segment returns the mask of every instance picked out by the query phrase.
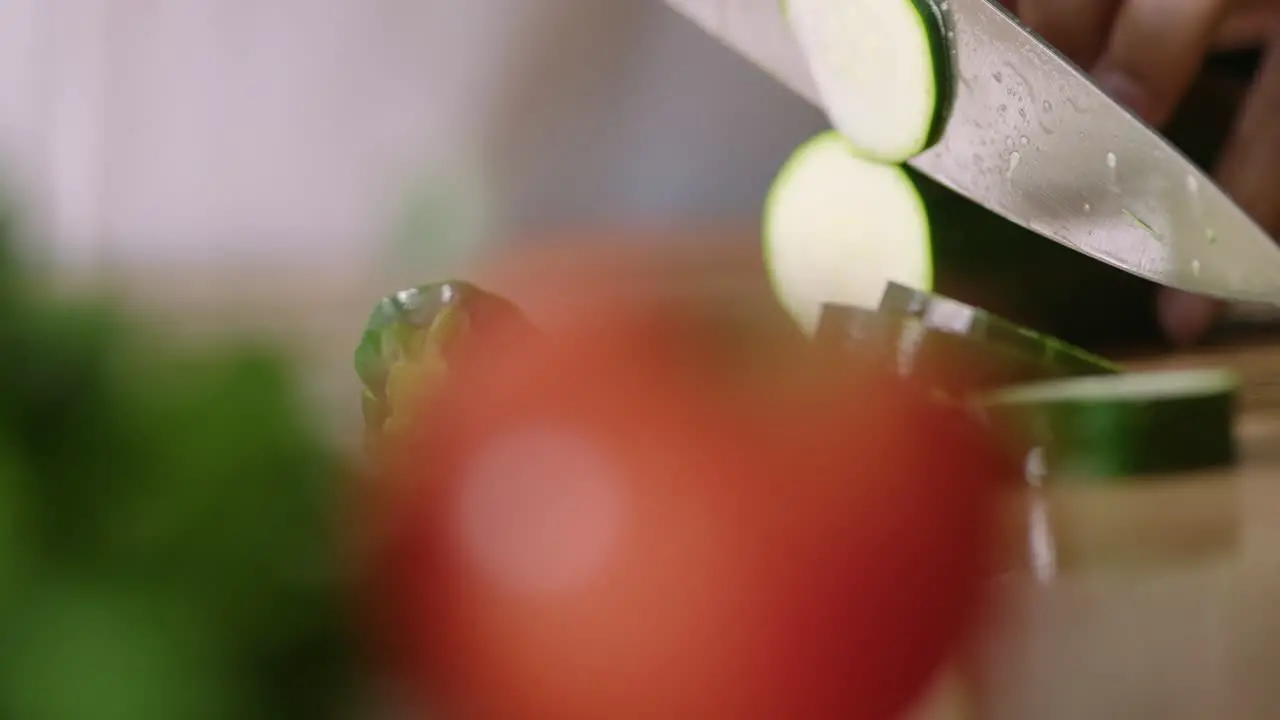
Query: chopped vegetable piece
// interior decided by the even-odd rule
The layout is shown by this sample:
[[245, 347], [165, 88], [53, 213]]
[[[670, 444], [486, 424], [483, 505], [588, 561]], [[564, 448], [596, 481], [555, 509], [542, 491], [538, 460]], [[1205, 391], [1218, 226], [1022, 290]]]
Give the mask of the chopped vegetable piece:
[[814, 341], [821, 347], [874, 356], [895, 373], [906, 376], [922, 375], [950, 393], [962, 393], [1072, 374], [1069, 367], [1045, 361], [1043, 353], [1027, 353], [1017, 345], [989, 341], [986, 333], [956, 332], [962, 328], [932, 326], [927, 318], [909, 314], [827, 304], [825, 308]]
[[1233, 426], [1238, 380], [1231, 372], [1215, 369], [1192, 369], [1059, 379], [1005, 389], [989, 397], [986, 408], [996, 422], [1010, 429], [1032, 448], [1028, 460], [1052, 477], [1107, 478], [1186, 471], [1231, 465], [1236, 457]]
[[930, 148], [942, 135], [954, 95], [952, 56], [947, 40], [946, 17], [930, 0], [788, 0], [786, 13], [790, 26], [804, 54], [832, 125], [847, 138], [857, 153], [871, 160], [899, 164]]
[[910, 177], [900, 168], [868, 161], [853, 154], [846, 139], [832, 131], [815, 136], [799, 148], [779, 173], [764, 209], [764, 255], [774, 290], [785, 308], [807, 332], [815, 329], [824, 302], [869, 307], [878, 301], [888, 280], [898, 280], [917, 286], [932, 286], [931, 232], [925, 206]]
[[918, 318], [927, 328], [981, 342], [993, 348], [1002, 348], [1011, 355], [1024, 359], [1029, 365], [1042, 368], [1046, 377], [1118, 373], [1121, 368], [1113, 362], [1052, 337], [1038, 333], [1004, 319], [994, 314], [941, 295], [918, 290], [891, 282], [887, 287], [879, 305], [882, 312], [900, 314]]
[[456, 355], [459, 343], [471, 332], [497, 323], [514, 322], [527, 325], [524, 315], [510, 302], [466, 282], [446, 281], [400, 291], [379, 301], [369, 319], [355, 353], [355, 368], [363, 384], [362, 405], [367, 429], [372, 439], [407, 421], [400, 414], [413, 396], [427, 384], [437, 381]]

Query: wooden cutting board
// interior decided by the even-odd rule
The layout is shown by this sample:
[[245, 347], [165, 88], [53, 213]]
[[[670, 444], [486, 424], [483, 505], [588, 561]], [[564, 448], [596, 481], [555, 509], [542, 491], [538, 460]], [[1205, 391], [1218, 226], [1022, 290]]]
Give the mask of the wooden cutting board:
[[1234, 321], [1209, 343], [1195, 350], [1122, 359], [1128, 369], [1223, 367], [1234, 370], [1241, 378], [1236, 435], [1240, 454], [1238, 463], [1232, 468], [1133, 479], [1129, 482], [1090, 486], [1074, 485], [1047, 491], [1048, 514], [1062, 544], [1065, 565], [1173, 563], [1196, 560], [1210, 553], [1227, 558], [1249, 552], [1273, 553], [1280, 558], [1280, 323], [1272, 315]]
[[[1038, 545], [1048, 564], [1005, 585], [1007, 604], [996, 625], [989, 668], [994, 684], [976, 716], [952, 706], [930, 717], [993, 720], [1103, 720], [1131, 718], [1257, 720], [1280, 717], [1280, 559], [1280, 324], [1266, 318], [1233, 326], [1212, 343], [1194, 351], [1129, 359], [1126, 364], [1134, 368], [1209, 366], [1234, 368], [1244, 381], [1236, 431], [1241, 455], [1238, 465], [1229, 469], [1137, 479], [1129, 483], [1055, 488], [1023, 509], [1026, 548]], [[1032, 526], [1040, 523], [1039, 541]]]

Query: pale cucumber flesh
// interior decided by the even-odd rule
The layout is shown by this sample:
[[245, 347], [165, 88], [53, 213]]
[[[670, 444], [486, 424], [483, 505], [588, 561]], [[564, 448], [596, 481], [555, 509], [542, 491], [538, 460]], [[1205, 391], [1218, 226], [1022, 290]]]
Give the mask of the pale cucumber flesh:
[[1113, 402], [1148, 402], [1221, 395], [1234, 392], [1239, 386], [1238, 378], [1227, 370], [1206, 368], [1172, 371], [1132, 373], [1049, 380], [1030, 385], [1007, 389], [993, 399], [1006, 404], [1022, 404], [1068, 402], [1086, 403]]
[[927, 149], [939, 138], [951, 103], [951, 55], [946, 38], [945, 17], [930, 0], [787, 0], [786, 13], [790, 27], [806, 59], [831, 124], [848, 139], [859, 155], [884, 163], [902, 163]]
[[899, 167], [868, 161], [853, 153], [846, 139], [830, 130], [809, 140], [794, 152], [777, 176], [766, 201], [763, 220], [764, 256], [771, 283], [780, 302], [802, 328], [811, 333], [816, 328], [823, 304], [827, 303], [875, 308], [890, 280], [918, 287], [931, 287], [933, 273], [930, 225], [927, 210], [911, 178]]

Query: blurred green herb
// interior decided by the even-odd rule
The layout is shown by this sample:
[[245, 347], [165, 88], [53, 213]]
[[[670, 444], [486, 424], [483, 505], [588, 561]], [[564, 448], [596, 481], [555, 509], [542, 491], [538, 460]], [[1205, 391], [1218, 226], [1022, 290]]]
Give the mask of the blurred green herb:
[[56, 298], [25, 283], [8, 235], [0, 238], [0, 649], [0, 717], [36, 720], [310, 720], [345, 717], [361, 684], [346, 598], [339, 521], [340, 464], [312, 423], [293, 369], [275, 348], [228, 341], [188, 351], [136, 329], [124, 314], [100, 300]]

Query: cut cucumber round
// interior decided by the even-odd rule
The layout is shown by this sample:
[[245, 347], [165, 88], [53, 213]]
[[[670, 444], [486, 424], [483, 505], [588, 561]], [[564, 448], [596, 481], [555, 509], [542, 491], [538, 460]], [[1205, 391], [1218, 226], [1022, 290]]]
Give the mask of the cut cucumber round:
[[803, 329], [814, 331], [823, 303], [875, 307], [889, 281], [942, 294], [997, 313], [1017, 323], [1084, 346], [1097, 347], [1158, 339], [1153, 285], [1010, 222], [907, 167], [886, 166], [858, 157], [839, 133], [827, 131], [808, 140], [794, 152], [777, 175], [764, 207], [762, 230], [766, 266], [777, 297]]
[[981, 336], [967, 336], [929, 327], [923, 319], [914, 316], [894, 314], [854, 307], [825, 304], [813, 341], [821, 350], [848, 353], [872, 358], [874, 362], [894, 373], [906, 377], [918, 377], [955, 396], [963, 396], [973, 391], [988, 390], [1010, 384], [1059, 376], [1055, 368], [1039, 364], [1035, 358], [1013, 352], [1008, 347], [985, 342]]
[[894, 282], [889, 282], [878, 307], [881, 312], [918, 318], [923, 325], [929, 329], [966, 338], [1020, 359], [1028, 366], [1041, 368], [1042, 377], [1063, 377], [1118, 373], [1121, 369], [1118, 365], [1102, 357], [1053, 337], [1036, 332], [989, 312], [942, 295], [919, 290]]
[[1239, 380], [1232, 372], [1214, 369], [1193, 369], [1058, 379], [1008, 388], [989, 397], [984, 405], [994, 422], [1013, 431], [1031, 450], [1028, 458], [1031, 472], [1045, 472], [1049, 477], [1099, 479], [1188, 471], [1231, 465], [1236, 457], [1233, 424]]
[[1115, 365], [1052, 339], [1014, 331], [1011, 335], [1006, 329], [1015, 327], [986, 313], [948, 300], [965, 311], [948, 315], [935, 312], [893, 312], [830, 304], [825, 305], [813, 340], [820, 349], [870, 356], [897, 375], [920, 376], [950, 392], [964, 394], [1039, 380], [1116, 371]]
[[931, 0], [786, 0], [786, 17], [807, 61], [830, 122], [849, 140], [859, 155], [885, 163], [902, 163], [929, 148], [941, 137], [954, 95], [951, 51], [947, 39], [946, 17]]
[[783, 305], [802, 327], [811, 333], [816, 327], [823, 303], [871, 307], [878, 302], [888, 280], [898, 280], [912, 285], [929, 286], [932, 281], [930, 228], [925, 206], [910, 177], [899, 167], [875, 163], [852, 154], [848, 141], [836, 132], [827, 132], [810, 139], [795, 152], [778, 175], [765, 206], [763, 228], [765, 258], [774, 290]]

